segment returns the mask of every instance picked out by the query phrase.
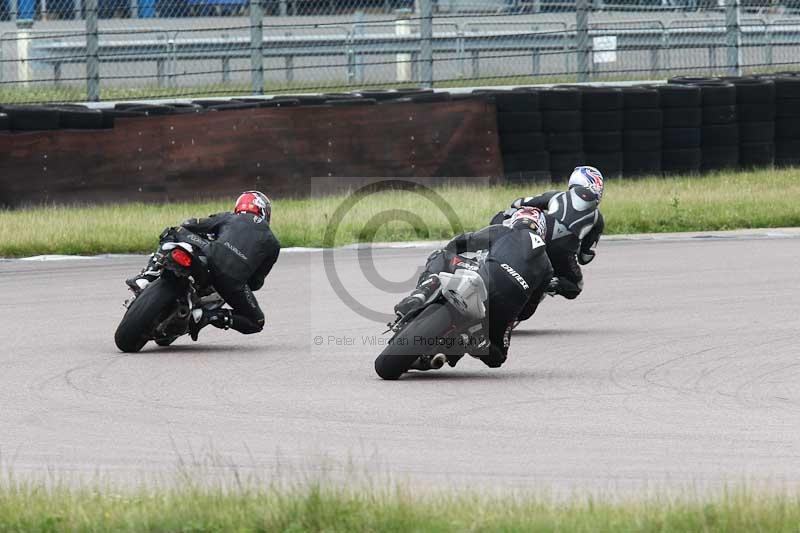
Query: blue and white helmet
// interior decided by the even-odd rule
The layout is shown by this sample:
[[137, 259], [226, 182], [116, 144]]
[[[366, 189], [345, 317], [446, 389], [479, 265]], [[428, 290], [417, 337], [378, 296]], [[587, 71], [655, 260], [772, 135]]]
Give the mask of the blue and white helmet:
[[586, 187], [594, 192], [598, 196], [598, 201], [602, 199], [604, 187], [604, 182], [603, 177], [600, 171], [594, 167], [590, 166], [577, 166], [569, 177], [569, 187], [578, 186]]

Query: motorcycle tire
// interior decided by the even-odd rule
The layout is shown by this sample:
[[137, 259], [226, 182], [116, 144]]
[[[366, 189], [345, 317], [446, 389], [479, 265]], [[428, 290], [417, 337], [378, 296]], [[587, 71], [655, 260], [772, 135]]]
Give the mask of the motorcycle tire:
[[449, 304], [434, 303], [427, 307], [402, 330], [394, 336], [388, 345], [376, 359], [374, 364], [376, 373], [384, 380], [397, 380], [403, 373], [407, 372], [416, 359], [423, 355], [432, 355], [439, 352], [435, 345], [421, 345], [417, 339], [435, 339], [443, 336], [454, 323]]
[[175, 285], [166, 281], [162, 278], [158, 278], [145, 288], [139, 296], [131, 303], [115, 333], [115, 344], [122, 352], [133, 353], [140, 351], [144, 345], [148, 342], [150, 333], [169, 306], [175, 303], [177, 293]]

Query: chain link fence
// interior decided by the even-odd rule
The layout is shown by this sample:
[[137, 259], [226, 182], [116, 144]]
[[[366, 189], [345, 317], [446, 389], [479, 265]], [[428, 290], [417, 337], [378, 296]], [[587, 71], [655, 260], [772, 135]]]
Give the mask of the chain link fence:
[[327, 92], [407, 86], [446, 87], [656, 79], [677, 75], [713, 75], [796, 69], [800, 61], [800, 0], [183, 0], [0, 0], [0, 102], [56, 102], [301, 92]]

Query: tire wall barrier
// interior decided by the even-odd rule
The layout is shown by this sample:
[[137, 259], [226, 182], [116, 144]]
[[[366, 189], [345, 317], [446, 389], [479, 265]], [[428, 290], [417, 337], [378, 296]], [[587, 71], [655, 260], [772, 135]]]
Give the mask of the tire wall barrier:
[[800, 165], [800, 76], [774, 77], [775, 91], [775, 163], [780, 166]]
[[[560, 86], [544, 89], [522, 88], [511, 91], [488, 91], [498, 104], [498, 127], [506, 180], [513, 181], [548, 178], [563, 180], [578, 163], [596, 166], [608, 177], [656, 175], [695, 174], [728, 169], [749, 169], [800, 164], [800, 75], [796, 73], [778, 73], [767, 75], [723, 78], [677, 77], [662, 85], [636, 85], [620, 87]], [[543, 169], [549, 156], [549, 173]]]
[[0, 205], [12, 207], [47, 202], [70, 203], [185, 200], [229, 196], [251, 188], [267, 189], [272, 195], [300, 197], [345, 190], [359, 186], [375, 177], [403, 178], [430, 184], [456, 181], [487, 184], [502, 174], [494, 103], [478, 96], [454, 97], [446, 93], [381, 91], [362, 94], [283, 97], [272, 99], [211, 100], [169, 105], [118, 104], [115, 109], [92, 110], [82, 106], [1, 106], [0, 111]]

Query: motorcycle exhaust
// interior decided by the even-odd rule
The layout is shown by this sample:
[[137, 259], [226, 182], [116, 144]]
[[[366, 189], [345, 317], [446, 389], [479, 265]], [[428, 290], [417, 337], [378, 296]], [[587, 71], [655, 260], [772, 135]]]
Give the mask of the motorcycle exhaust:
[[159, 335], [164, 335], [167, 328], [173, 320], [178, 319], [182, 320], [186, 319], [189, 315], [190, 311], [188, 305], [179, 305], [166, 319], [156, 326], [155, 330]]

